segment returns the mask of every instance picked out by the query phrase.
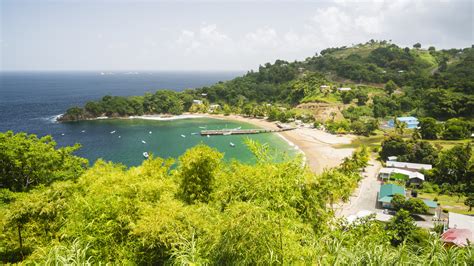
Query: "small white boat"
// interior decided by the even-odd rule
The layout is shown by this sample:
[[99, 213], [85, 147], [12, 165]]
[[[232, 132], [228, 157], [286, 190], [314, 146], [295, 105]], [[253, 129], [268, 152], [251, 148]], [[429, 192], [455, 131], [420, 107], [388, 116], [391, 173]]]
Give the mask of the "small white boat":
[[82, 130], [81, 133], [85, 133], [85, 130]]
[[152, 131], [149, 131], [149, 134], [152, 134]]
[[207, 135], [207, 138], [210, 138], [210, 135]]
[[228, 144], [232, 147], [235, 147], [235, 144], [231, 142]]
[[196, 132], [192, 132], [194, 133], [191, 133], [191, 135], [198, 135], [200, 133]]
[[62, 133], [61, 136], [64, 136], [66, 134]]
[[240, 130], [241, 129], [241, 125], [240, 127], [235, 128], [232, 130]]
[[185, 138], [186, 136], [182, 134], [181, 133], [181, 137]]
[[116, 133], [116, 131], [114, 130], [109, 133], [112, 134]]
[[199, 128], [204, 129], [208, 128], [206, 127], [208, 126], [199, 126]]
[[149, 154], [147, 152], [143, 152], [143, 156], [148, 159], [149, 158]]
[[140, 141], [144, 144], [146, 144], [146, 141], [142, 140]]
[[118, 138], [121, 138], [121, 136], [118, 136]]

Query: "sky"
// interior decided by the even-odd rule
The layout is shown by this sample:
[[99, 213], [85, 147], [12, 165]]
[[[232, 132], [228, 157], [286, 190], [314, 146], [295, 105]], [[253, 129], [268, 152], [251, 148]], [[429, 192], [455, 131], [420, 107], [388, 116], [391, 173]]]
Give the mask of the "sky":
[[83, 70], [162, 70], [237, 71], [257, 69], [259, 65], [279, 59], [290, 61], [303, 60], [327, 47], [348, 46], [370, 40], [389, 40], [404, 48], [420, 41], [423, 47], [434, 46], [438, 48], [462, 48], [473, 45], [474, 15], [473, 0], [370, 0], [280, 1], [276, 0], [208, 1], [191, 0], [187, 1], [77, 0], [50, 1], [44, 0], [0, 0], [0, 71]]

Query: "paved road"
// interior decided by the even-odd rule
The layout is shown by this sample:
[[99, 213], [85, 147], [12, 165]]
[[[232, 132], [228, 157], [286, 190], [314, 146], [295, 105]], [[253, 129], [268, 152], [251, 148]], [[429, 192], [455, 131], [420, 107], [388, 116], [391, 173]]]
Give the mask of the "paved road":
[[375, 159], [371, 158], [369, 162], [369, 166], [364, 170], [366, 170], [363, 174], [364, 178], [360, 181], [359, 186], [354, 192], [347, 203], [342, 204], [336, 207], [336, 215], [340, 217], [344, 216], [347, 217], [354, 214], [362, 210], [366, 210], [376, 212], [381, 212], [381, 209], [376, 208], [377, 201], [377, 197], [380, 187], [380, 181], [377, 180], [377, 175], [382, 165]]

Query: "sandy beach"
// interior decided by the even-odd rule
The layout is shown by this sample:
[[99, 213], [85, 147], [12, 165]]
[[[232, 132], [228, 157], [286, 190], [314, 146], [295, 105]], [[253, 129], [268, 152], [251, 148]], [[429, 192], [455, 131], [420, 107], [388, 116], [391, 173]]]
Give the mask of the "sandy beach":
[[[278, 133], [277, 134], [285, 140], [292, 146], [296, 146], [300, 151], [304, 153], [306, 161], [312, 171], [316, 173], [321, 173], [325, 168], [329, 168], [337, 166], [341, 163], [342, 159], [351, 155], [354, 149], [350, 148], [334, 148], [338, 144], [350, 144], [354, 136], [349, 135], [343, 136], [336, 136], [320, 130], [300, 127], [294, 130]], [[184, 114], [179, 116], [165, 117], [157, 115], [155, 116], [150, 116], [132, 117], [135, 119], [162, 120], [169, 120], [204, 117], [216, 119], [222, 119], [250, 123], [262, 128], [269, 129], [277, 129], [276, 123], [257, 118], [246, 117], [235, 115], [223, 116], [225, 115], [201, 114]]]
[[[305, 155], [307, 163], [312, 171], [316, 173], [321, 173], [325, 168], [329, 168], [337, 166], [342, 162], [343, 158], [351, 155], [354, 149], [350, 148], [334, 148], [338, 144], [350, 144], [354, 136], [349, 135], [343, 136], [337, 136], [320, 130], [308, 128], [297, 128], [297, 129], [285, 132], [277, 133], [279, 135], [289, 143], [298, 147]], [[250, 123], [262, 128], [269, 129], [276, 129], [278, 128], [274, 122], [270, 122], [262, 119], [232, 115], [227, 116], [219, 115], [203, 114], [202, 116], [211, 118], [226, 119]]]

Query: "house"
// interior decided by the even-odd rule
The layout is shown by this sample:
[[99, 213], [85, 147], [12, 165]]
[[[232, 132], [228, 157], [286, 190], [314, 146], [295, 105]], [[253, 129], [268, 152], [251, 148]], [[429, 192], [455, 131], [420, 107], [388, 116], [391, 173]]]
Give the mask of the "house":
[[203, 103], [203, 101], [201, 100], [193, 100], [193, 104], [202, 105]]
[[428, 207], [429, 208], [428, 213], [434, 215], [436, 212], [437, 207], [438, 209], [438, 203], [434, 201], [426, 199], [422, 199], [422, 200]]
[[444, 232], [441, 236], [442, 241], [446, 244], [449, 245], [453, 245], [457, 246], [462, 247], [468, 246], [474, 242], [474, 238], [471, 230], [469, 229], [461, 229], [451, 228]]
[[[415, 117], [397, 117], [396, 120], [400, 122], [402, 122], [406, 124], [408, 129], [413, 129], [418, 127], [419, 122], [417, 118]], [[388, 126], [391, 128], [395, 127], [395, 123], [393, 119], [392, 119], [388, 121]]]
[[212, 112], [217, 110], [221, 108], [222, 107], [218, 104], [213, 104], [209, 105], [209, 112]]
[[472, 230], [474, 230], [474, 217], [472, 216], [465, 215], [449, 212], [448, 217], [448, 229], [442, 234], [441, 239], [448, 245], [454, 245], [462, 247], [466, 246], [470, 243], [474, 243], [474, 238]]
[[410, 183], [415, 184], [421, 184], [425, 179], [424, 175], [418, 172], [410, 171], [402, 169], [396, 168], [382, 168], [379, 172], [379, 178], [383, 180], [392, 178], [394, 174], [400, 174], [406, 176], [406, 180]]
[[206, 97], [207, 95], [207, 93], [201, 93], [201, 96]]
[[397, 161], [398, 157], [396, 156], [389, 156], [387, 157], [389, 161]]
[[404, 162], [390, 161], [386, 161], [386, 165], [387, 167], [396, 168], [402, 169], [410, 171], [430, 170], [432, 169], [432, 165], [428, 164], [423, 164]]
[[351, 91], [351, 88], [347, 87], [339, 87], [341, 88], [337, 88], [337, 90], [342, 92], [343, 91]]
[[404, 196], [405, 196], [405, 190], [403, 187], [393, 184], [383, 184], [385, 185], [381, 185], [380, 190], [378, 196], [378, 201], [382, 206], [384, 208], [390, 208], [392, 207], [391, 202], [394, 195], [398, 194]]

